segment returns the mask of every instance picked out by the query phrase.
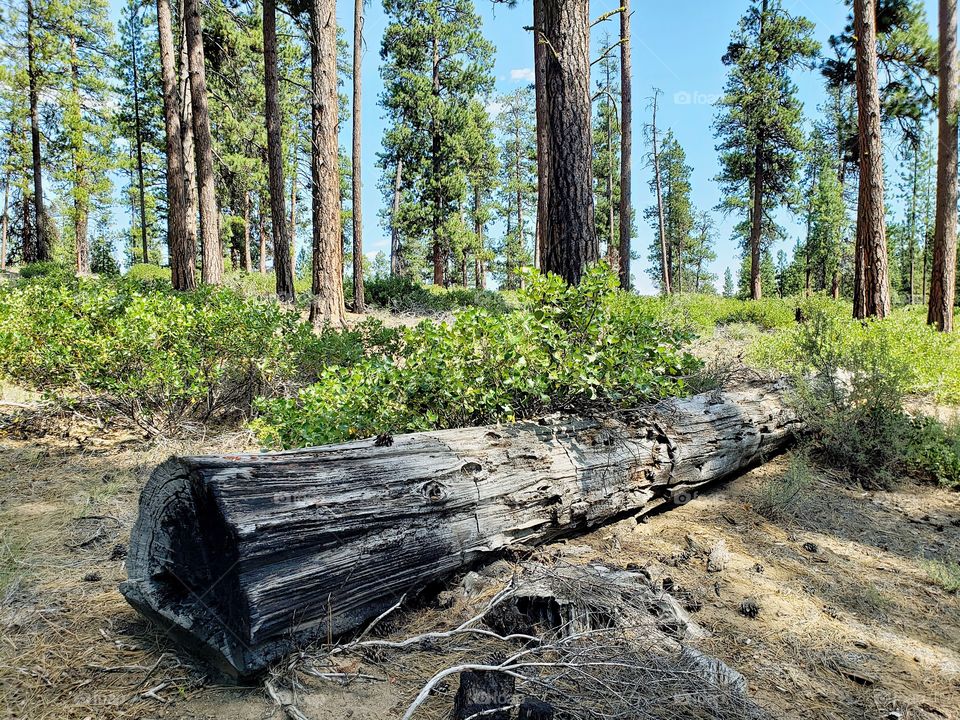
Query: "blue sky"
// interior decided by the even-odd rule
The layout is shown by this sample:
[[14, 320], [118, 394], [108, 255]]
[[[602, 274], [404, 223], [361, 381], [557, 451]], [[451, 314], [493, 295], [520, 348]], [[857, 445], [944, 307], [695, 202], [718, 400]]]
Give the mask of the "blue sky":
[[[639, 219], [634, 247], [644, 259], [633, 260], [632, 273], [639, 292], [655, 291], [646, 273], [646, 254], [654, 234], [642, 217], [642, 210], [654, 202], [648, 186], [651, 172], [645, 161], [648, 149], [643, 140], [642, 127], [649, 120], [648, 99], [654, 86], [663, 91], [657, 122], [664, 129], [671, 128], [684, 148], [693, 171], [692, 185], [694, 205], [699, 209], [713, 209], [719, 201], [718, 186], [711, 179], [719, 172], [711, 123], [716, 113], [712, 104], [723, 90], [726, 68], [720, 63], [731, 33], [747, 5], [747, 0], [633, 0], [633, 15], [634, 179], [632, 197]], [[384, 202], [377, 185], [379, 171], [375, 164], [385, 126], [378, 100], [381, 86], [379, 71], [380, 38], [387, 23], [380, 0], [369, 0], [365, 26], [366, 48], [363, 60], [363, 206], [365, 252], [389, 251], [389, 237], [378, 221]], [[484, 0], [475, 0], [485, 35], [497, 48], [495, 60], [496, 93], [507, 93], [532, 80], [533, 48], [531, 36], [522, 27], [531, 24], [532, 0], [519, 0], [514, 8]], [[843, 0], [784, 0], [784, 6], [792, 13], [805, 16], [816, 24], [816, 38], [825, 46], [828, 37], [843, 28], [848, 11]], [[736, 271], [740, 259], [730, 232], [737, 219], [716, 214], [718, 258], [711, 269], [721, 281], [726, 266]], [[794, 78], [809, 118], [823, 98], [823, 87], [818, 71], [798, 72]], [[352, 39], [353, 0], [338, 0], [338, 20]], [[594, 29], [593, 54], [599, 53], [603, 31], [617, 35], [619, 21], [615, 18]], [[779, 217], [789, 234], [788, 244], [792, 246], [802, 231], [800, 222], [785, 212]], [[596, 0], [590, 7], [593, 18], [620, 6], [615, 0]], [[936, 0], [924, 0], [931, 29], [935, 33]], [[350, 147], [349, 124], [341, 130], [341, 144]], [[111, 0], [116, 19], [122, 0]]]

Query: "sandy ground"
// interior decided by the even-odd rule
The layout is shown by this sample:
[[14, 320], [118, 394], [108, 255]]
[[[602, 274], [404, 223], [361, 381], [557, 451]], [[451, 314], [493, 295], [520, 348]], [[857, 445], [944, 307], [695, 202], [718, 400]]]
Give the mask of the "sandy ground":
[[[759, 513], [771, 485], [788, 471], [788, 455], [703, 494], [681, 508], [636, 522], [628, 520], [570, 541], [589, 550], [582, 557], [622, 568], [633, 563], [651, 568], [659, 581], [668, 583], [712, 636], [698, 645], [746, 675], [752, 696], [776, 718], [922, 719], [960, 718], [960, 600], [928, 577], [927, 558], [956, 563], [960, 556], [960, 495], [911, 483], [889, 492], [864, 492], [819, 469], [790, 511], [771, 520]], [[225, 688], [128, 606], [115, 588], [124, 578], [123, 558], [140, 488], [154, 466], [170, 454], [252, 449], [252, 437], [239, 433], [157, 442], [120, 426], [108, 426], [88, 418], [35, 409], [33, 395], [6, 391], [0, 403], [0, 716], [14, 718], [192, 718], [262, 719], [292, 717], [269, 697], [264, 687]], [[311, 720], [382, 720], [399, 717], [428, 677], [451, 662], [450, 654], [424, 648], [350, 666], [377, 679], [349, 684], [301, 678], [296, 706]], [[429, 605], [398, 617], [387, 629], [398, 638], [430, 628], [448, 629], [472, 611], [462, 602], [447, 610]], [[445, 717], [454, 691], [447, 687], [425, 705], [423, 717]], [[722, 572], [706, 572], [707, 553], [723, 540], [731, 559]], [[761, 608], [755, 620], [739, 614], [740, 603], [751, 597]]]

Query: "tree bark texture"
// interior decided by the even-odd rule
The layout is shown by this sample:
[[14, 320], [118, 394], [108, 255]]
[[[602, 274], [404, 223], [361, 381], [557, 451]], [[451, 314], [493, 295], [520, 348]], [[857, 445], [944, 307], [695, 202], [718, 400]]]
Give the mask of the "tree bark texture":
[[402, 252], [400, 236], [399, 217], [401, 198], [401, 181], [403, 166], [402, 159], [398, 159], [396, 163], [393, 192], [393, 199], [391, 217], [391, 275], [396, 276], [400, 275], [403, 271]]
[[184, 180], [184, 157], [181, 130], [180, 101], [178, 94], [174, 57], [174, 46], [170, 5], [168, 0], [157, 0], [157, 13], [166, 140], [168, 213], [167, 218], [167, 237], [172, 283], [175, 290], [185, 291], [194, 289], [196, 284], [195, 275], [196, 252], [195, 237], [188, 233], [187, 221], [188, 207], [186, 186]]
[[201, 18], [199, 12], [198, 0], [184, 0], [184, 9], [188, 57], [199, 203], [200, 229], [202, 252], [202, 282], [209, 284], [221, 284], [224, 266], [219, 230], [219, 216], [216, 198], [212, 143], [208, 105]]
[[180, 122], [184, 172], [183, 179], [186, 201], [186, 227], [187, 239], [196, 254], [199, 236], [198, 219], [198, 196], [195, 145], [194, 140], [189, 67], [189, 56], [186, 37], [187, 33], [184, 9], [184, 0], [179, 1], [180, 16], [180, 66], [179, 70], [180, 94]]
[[939, 63], [938, 150], [936, 208], [930, 300], [928, 310], [928, 323], [936, 326], [939, 331], [948, 332], [953, 331], [957, 264], [957, 180], [958, 145], [957, 126], [958, 94], [957, 38], [957, 0], [939, 0]]
[[544, 3], [548, 0], [533, 0], [535, 89], [536, 139], [537, 167], [537, 185], [538, 189], [537, 204], [536, 246], [534, 255], [536, 267], [542, 270], [546, 267], [546, 255], [549, 238], [549, 216], [548, 211], [549, 189], [549, 117], [547, 103], [546, 60], [547, 49], [544, 33]]
[[352, 122], [352, 195], [353, 265], [353, 312], [363, 314], [365, 307], [363, 271], [364, 265], [362, 230], [361, 138], [361, 81], [364, 14], [363, 12], [364, 0], [354, 0], [353, 77]]
[[128, 579], [120, 589], [135, 607], [174, 632], [191, 648], [206, 654], [228, 673], [248, 677], [300, 644], [358, 629], [399, 599], [515, 545], [536, 545], [593, 528], [609, 520], [691, 500], [701, 485], [731, 476], [785, 447], [800, 424], [784, 400], [789, 389], [780, 382], [758, 381], [751, 385], [662, 403], [620, 419], [577, 418], [417, 433], [279, 453], [172, 458], [155, 469], [142, 494], [127, 561]]
[[883, 152], [881, 130], [881, 116], [877, 72], [876, 0], [854, 0], [854, 27], [856, 39], [856, 74], [860, 163], [855, 268], [854, 318], [885, 317], [890, 314], [891, 307], [884, 207]]
[[[293, 275], [291, 269], [289, 232], [286, 224], [285, 189], [283, 174], [283, 159], [281, 114], [278, 100], [279, 88], [277, 63], [276, 8], [275, 0], [263, 0], [263, 26], [265, 85], [265, 104], [269, 191], [274, 254], [273, 267], [276, 281], [275, 286], [278, 298], [283, 302], [292, 302], [295, 296]], [[262, 256], [261, 267], [265, 264]]]
[[595, 229], [593, 192], [589, 34], [590, 25], [589, 0], [543, 0], [543, 40], [545, 44], [546, 102], [549, 125], [548, 129], [549, 163], [548, 170], [549, 194], [547, 203], [548, 233], [545, 270], [560, 275], [570, 284], [578, 284], [586, 266], [599, 260], [598, 240]]
[[140, 218], [141, 254], [143, 264], [149, 262], [149, 250], [146, 224], [145, 189], [142, 126], [141, 118], [139, 76], [138, 70], [137, 43], [136, 39], [132, 36], [130, 45], [132, 64], [132, 71], [134, 110], [134, 132], [135, 136], [138, 190], [138, 207]]
[[33, 187], [33, 199], [35, 219], [35, 233], [32, 243], [24, 246], [24, 262], [47, 261], [51, 259], [50, 239], [46, 221], [43, 196], [41, 144], [39, 121], [39, 103], [38, 80], [39, 70], [36, 66], [36, 36], [35, 32], [36, 18], [32, 0], [27, 0], [27, 66], [29, 86], [29, 101]]
[[345, 313], [342, 278], [343, 254], [340, 207], [338, 125], [337, 50], [335, 0], [313, 0], [310, 9], [310, 36], [312, 91], [312, 141], [311, 164], [312, 190], [312, 294], [310, 313], [311, 322], [316, 326], [328, 323], [334, 326], [343, 326]]
[[620, 14], [621, 64], [621, 141], [619, 235], [619, 272], [621, 288], [628, 290], [632, 287], [630, 268], [631, 254], [632, 206], [631, 202], [632, 182], [632, 62], [630, 20], [630, 0], [622, 0], [622, 9]]

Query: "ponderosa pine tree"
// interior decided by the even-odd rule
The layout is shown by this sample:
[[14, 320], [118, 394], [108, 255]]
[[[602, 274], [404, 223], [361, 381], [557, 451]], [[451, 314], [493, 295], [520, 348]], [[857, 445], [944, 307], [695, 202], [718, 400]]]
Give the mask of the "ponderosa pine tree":
[[89, 227], [91, 214], [108, 205], [112, 188], [110, 173], [116, 166], [113, 150], [113, 135], [114, 125], [109, 98], [107, 63], [111, 48], [112, 30], [106, 3], [99, 0], [89, 0], [81, 4], [66, 2], [58, 7], [57, 27], [66, 39], [66, 82], [61, 92], [60, 115], [55, 145], [59, 156], [53, 177], [65, 187], [68, 200], [67, 219], [73, 234], [75, 267], [78, 274], [85, 275], [91, 272]]
[[[195, 209], [188, 201], [184, 159], [184, 150], [181, 132], [181, 102], [175, 65], [175, 52], [169, 0], [157, 0], [157, 15], [166, 138], [168, 211], [167, 216], [167, 238], [173, 288], [182, 291], [195, 289], [196, 246], [194, 237], [188, 233], [187, 218]], [[184, 103], [190, 102], [188, 98], [183, 98]]]
[[[621, 140], [619, 109], [620, 101], [619, 70], [615, 56], [606, 51], [594, 64], [596, 74], [599, 78], [594, 95], [596, 106], [593, 123], [593, 163], [595, 220], [598, 239], [605, 248], [605, 256], [612, 269], [619, 274], [619, 252], [620, 238], [619, 229]], [[603, 47], [610, 47], [610, 36], [604, 36]]]
[[881, 111], [877, 72], [876, 0], [854, 0], [854, 32], [856, 40], [856, 79], [857, 91], [859, 164], [860, 168], [855, 259], [854, 298], [853, 314], [855, 318], [886, 317], [891, 312], [891, 306], [884, 203], [883, 151], [881, 132]]
[[[271, 223], [274, 254], [275, 287], [278, 298], [285, 303], [294, 299], [294, 281], [290, 260], [290, 238], [286, 221], [284, 170], [283, 166], [282, 123], [279, 95], [275, 0], [264, 0], [262, 25], [264, 62], [265, 119], [267, 150]], [[266, 251], [265, 240], [261, 239], [260, 262], [261, 272], [265, 272], [265, 259]]]
[[619, 211], [619, 275], [621, 288], [629, 290], [631, 286], [630, 264], [632, 257], [633, 214], [631, 197], [632, 187], [632, 53], [630, 23], [630, 0], [622, 0], [620, 18], [621, 116], [620, 206]]
[[656, 199], [656, 218], [657, 244], [658, 254], [651, 254], [651, 258], [656, 257], [656, 261], [660, 271], [658, 276], [653, 278], [655, 282], [659, 281], [660, 292], [666, 295], [671, 294], [668, 251], [663, 202], [663, 186], [661, 174], [660, 155], [660, 148], [657, 121], [658, 98], [661, 93], [659, 89], [654, 88], [650, 103], [652, 118], [648, 129], [651, 145], [650, 161], [654, 171], [652, 186]]
[[341, 230], [339, 152], [337, 133], [340, 108], [338, 90], [338, 51], [336, 17], [336, 4], [334, 0], [311, 0], [309, 7], [311, 74], [311, 134], [312, 286], [310, 320], [316, 326], [327, 324], [337, 327], [344, 325], [345, 313], [342, 277], [343, 267], [343, 247]]
[[468, 227], [461, 250], [461, 284], [467, 286], [467, 265], [472, 265], [474, 286], [483, 289], [486, 285], [485, 275], [488, 264], [492, 258], [485, 241], [485, 228], [492, 215], [493, 193], [496, 186], [499, 167], [493, 122], [483, 103], [476, 99], [471, 102], [468, 122], [463, 142], [464, 160], [467, 169], [466, 178], [467, 185], [466, 218]]
[[450, 240], [443, 232], [444, 224], [468, 209], [469, 199], [464, 155], [471, 123], [470, 107], [474, 98], [486, 96], [493, 88], [492, 63], [493, 46], [480, 34], [480, 19], [471, 0], [413, 2], [409, 0], [386, 0], [384, 8], [390, 20], [384, 34], [381, 50], [384, 90], [381, 101], [393, 126], [385, 138], [385, 162], [392, 166], [402, 160], [401, 193], [404, 200], [398, 219], [402, 224], [406, 258], [416, 251], [430, 255], [434, 285], [447, 284], [451, 251]]
[[352, 179], [353, 276], [354, 312], [362, 313], [364, 308], [363, 247], [361, 160], [361, 96], [363, 31], [364, 15], [364, 0], [354, 0], [353, 66], [352, 81], [353, 90], [352, 105], [352, 146], [351, 155]]
[[[672, 131], [668, 130], [664, 136], [658, 152], [659, 171], [651, 181], [651, 190], [655, 189], [658, 174], [662, 192], [662, 201], [646, 210], [645, 214], [655, 231], [659, 230], [662, 214], [665, 252], [658, 239], [651, 243], [648, 272], [654, 283], [662, 283], [664, 276], [672, 294], [691, 290], [684, 283], [689, 238], [694, 222], [691, 194], [691, 184], [692, 168], [686, 163], [686, 153], [676, 139]], [[665, 254], [666, 268], [661, 263]], [[662, 284], [660, 292], [665, 292]]]
[[535, 94], [530, 88], [522, 88], [499, 98], [501, 111], [497, 119], [497, 125], [500, 136], [500, 207], [506, 230], [500, 249], [499, 277], [504, 288], [513, 289], [520, 288], [519, 270], [532, 262], [536, 228], [534, 217], [537, 205], [537, 191]]
[[957, 226], [958, 138], [957, 134], [958, 92], [957, 23], [957, 0], [939, 0], [939, 67], [937, 179], [936, 212], [933, 254], [932, 280], [927, 322], [943, 332], [951, 332], [953, 328], [957, 265]]
[[543, 56], [547, 119], [548, 166], [538, 171], [546, 174], [549, 188], [546, 206], [547, 222], [544, 270], [558, 274], [571, 284], [578, 284], [586, 266], [599, 258], [599, 248], [594, 219], [591, 147], [590, 34], [589, 0], [542, 0], [542, 15], [535, 30], [546, 47]]
[[223, 272], [223, 257], [219, 227], [219, 209], [217, 204], [213, 158], [213, 145], [210, 121], [203, 40], [203, 32], [198, 0], [183, 0], [183, 10], [186, 27], [186, 42], [189, 68], [191, 109], [196, 162], [201, 246], [202, 251], [201, 278], [204, 284], [221, 284]]
[[790, 75], [791, 71], [811, 64], [820, 47], [812, 38], [813, 24], [806, 18], [789, 14], [778, 0], [754, 0], [733, 34], [722, 62], [730, 68], [724, 95], [719, 103], [720, 114], [715, 123], [722, 169], [718, 179], [726, 196], [749, 197], [749, 216], [750, 298], [762, 298], [761, 265], [764, 244], [763, 223], [764, 211], [786, 201], [794, 189], [799, 163], [799, 153], [804, 144], [802, 129], [802, 107]]

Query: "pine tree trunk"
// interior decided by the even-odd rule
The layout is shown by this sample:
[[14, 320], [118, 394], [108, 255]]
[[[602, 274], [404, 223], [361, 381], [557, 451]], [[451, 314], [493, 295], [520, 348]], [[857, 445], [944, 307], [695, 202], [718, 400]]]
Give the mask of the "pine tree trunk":
[[628, 291], [631, 287], [631, 275], [630, 270], [631, 248], [632, 210], [631, 199], [632, 169], [632, 62], [629, 0], [622, 0], [622, 9], [620, 14], [621, 62], [621, 144], [619, 234], [619, 271], [621, 287]]
[[854, 0], [854, 29], [856, 37], [856, 73], [860, 159], [860, 173], [855, 266], [854, 318], [887, 317], [891, 309], [883, 194], [884, 190], [880, 107], [877, 73], [876, 0]]
[[[607, 101], [607, 176], [606, 180], [608, 233], [607, 242], [607, 253], [608, 263], [611, 269], [618, 267], [617, 256], [617, 244], [615, 232], [614, 186], [613, 133], [613, 109], [611, 100], [608, 96]], [[606, 63], [606, 83], [607, 91], [610, 92], [610, 72], [609, 63]]]
[[[130, 42], [133, 87], [132, 88], [134, 104], [134, 137], [136, 156], [136, 166], [138, 182], [138, 192], [140, 223], [141, 247], [141, 255], [143, 264], [149, 262], [148, 245], [146, 221], [144, 171], [142, 129], [140, 103], [139, 72], [137, 50], [137, 38], [132, 33]], [[134, 16], [138, 18], [134, 10]]]
[[751, 256], [751, 299], [758, 300], [762, 297], [761, 277], [760, 272], [762, 232], [763, 207], [764, 169], [762, 159], [762, 147], [763, 139], [761, 131], [758, 136], [754, 161], [754, 175], [752, 185], [753, 195], [752, 202], [750, 248]]
[[590, 26], [589, 0], [543, 0], [543, 28], [548, 47], [546, 62], [547, 107], [549, 119], [549, 194], [547, 211], [549, 226], [545, 270], [560, 275], [570, 284], [578, 284], [587, 265], [599, 259], [598, 240], [595, 228], [593, 193], [589, 33]]
[[364, 263], [362, 233], [361, 132], [361, 84], [363, 29], [364, 19], [363, 8], [364, 0], [354, 0], [353, 90], [352, 165], [352, 206], [353, 246], [353, 289], [354, 297], [353, 308], [355, 313], [364, 313], [365, 307], [363, 269]]
[[[274, 256], [273, 266], [276, 280], [275, 287], [278, 298], [283, 302], [292, 302], [294, 298], [294, 284], [289, 255], [290, 242], [287, 231], [285, 201], [285, 186], [283, 174], [282, 123], [278, 99], [279, 87], [277, 63], [276, 12], [275, 0], [263, 0], [263, 29], [265, 80], [265, 106], [267, 141], [268, 177]], [[261, 238], [261, 247], [266, 243]], [[261, 266], [265, 263], [261, 257]]]
[[666, 234], [664, 206], [660, 168], [660, 160], [658, 143], [657, 114], [658, 97], [659, 91], [655, 90], [652, 103], [652, 118], [651, 131], [655, 181], [655, 188], [658, 216], [658, 228], [661, 257], [661, 292], [666, 295], [671, 294], [671, 261]]
[[474, 255], [475, 275], [475, 287], [478, 289], [485, 289], [484, 264], [482, 257], [484, 250], [483, 225], [481, 217], [481, 193], [479, 187], [474, 187], [474, 229], [476, 240], [476, 250]]
[[174, 47], [171, 14], [169, 0], [157, 0], [157, 15], [166, 140], [168, 213], [167, 218], [167, 237], [173, 289], [184, 291], [195, 289], [195, 277], [196, 249], [193, 238], [188, 234], [187, 220], [188, 210], [186, 187], [184, 180], [184, 160], [180, 119], [180, 103], [178, 95], [174, 58]]
[[535, 89], [537, 175], [537, 185], [538, 189], [535, 259], [536, 267], [542, 270], [546, 267], [546, 259], [549, 240], [549, 217], [548, 208], [549, 202], [550, 128], [547, 101], [546, 63], [548, 49], [545, 43], [544, 24], [544, 3], [549, 0], [533, 0]]
[[33, 200], [36, 225], [35, 243], [29, 248], [31, 256], [27, 256], [27, 249], [25, 245], [24, 262], [47, 261], [51, 259], [50, 239], [46, 221], [43, 196], [41, 147], [39, 123], [39, 97], [37, 83], [39, 71], [35, 63], [36, 49], [35, 26], [36, 20], [32, 0], [27, 0], [27, 50], [29, 89], [29, 98], [33, 183]]
[[295, 281], [297, 273], [297, 206], [298, 192], [299, 158], [296, 140], [292, 143], [291, 172], [291, 184], [289, 228], [289, 253], [291, 276]]
[[252, 272], [251, 235], [251, 209], [250, 190], [244, 191], [244, 250], [243, 267], [244, 271], [248, 273]]
[[337, 130], [338, 122], [338, 100], [336, 6], [335, 0], [312, 0], [310, 8], [310, 36], [312, 91], [312, 114], [311, 172], [312, 182], [312, 294], [310, 318], [315, 327], [328, 323], [336, 327], [343, 326], [345, 313], [342, 281], [343, 257], [340, 206], [339, 154]]
[[939, 0], [939, 70], [938, 151], [936, 207], [931, 291], [927, 322], [948, 333], [953, 330], [957, 264], [958, 139], [957, 134], [958, 88], [957, 46], [957, 0]]
[[392, 212], [391, 217], [391, 276], [398, 276], [403, 272], [402, 253], [400, 241], [399, 216], [401, 197], [401, 180], [403, 165], [402, 159], [397, 159], [394, 180]]
[[199, 201], [200, 229], [202, 252], [202, 282], [209, 284], [221, 284], [224, 266], [219, 233], [219, 217], [216, 199], [212, 144], [205, 73], [201, 18], [199, 12], [198, 0], [184, 0], [184, 10], [188, 56]]
[[10, 171], [8, 168], [4, 182], [4, 198], [2, 220], [0, 220], [0, 271], [5, 271], [7, 266], [7, 245], [8, 237], [9, 213], [10, 179]]
[[267, 247], [267, 240], [265, 218], [264, 211], [265, 211], [262, 193], [258, 194], [258, 232], [259, 248], [258, 269], [260, 274], [265, 275], [267, 271], [266, 267]]
[[[434, 196], [433, 201], [431, 223], [431, 237], [433, 245], [433, 284], [439, 287], [445, 286], [445, 274], [447, 262], [447, 254], [440, 237], [440, 229], [442, 221], [440, 204], [441, 146], [440, 130], [436, 117], [431, 117], [431, 185]], [[439, 42], [435, 32], [432, 41], [432, 91], [435, 105], [440, 102], [440, 65]]]
[[[88, 184], [85, 167], [78, 157], [79, 147], [72, 148], [74, 194], [74, 218], [75, 266], [78, 275], [89, 275], [91, 271], [90, 264], [90, 250], [87, 236], [89, 212]], [[76, 41], [75, 37], [70, 36], [70, 48], [71, 90], [79, 107], [82, 102], [80, 95], [79, 76]]]
[[198, 194], [192, 106], [191, 101], [191, 88], [189, 72], [189, 56], [186, 37], [187, 33], [184, 9], [184, 0], [179, 1], [180, 18], [180, 66], [179, 70], [180, 94], [180, 122], [184, 172], [183, 179], [187, 204], [186, 209], [186, 230], [188, 241], [195, 255], [199, 243], [198, 212]]

